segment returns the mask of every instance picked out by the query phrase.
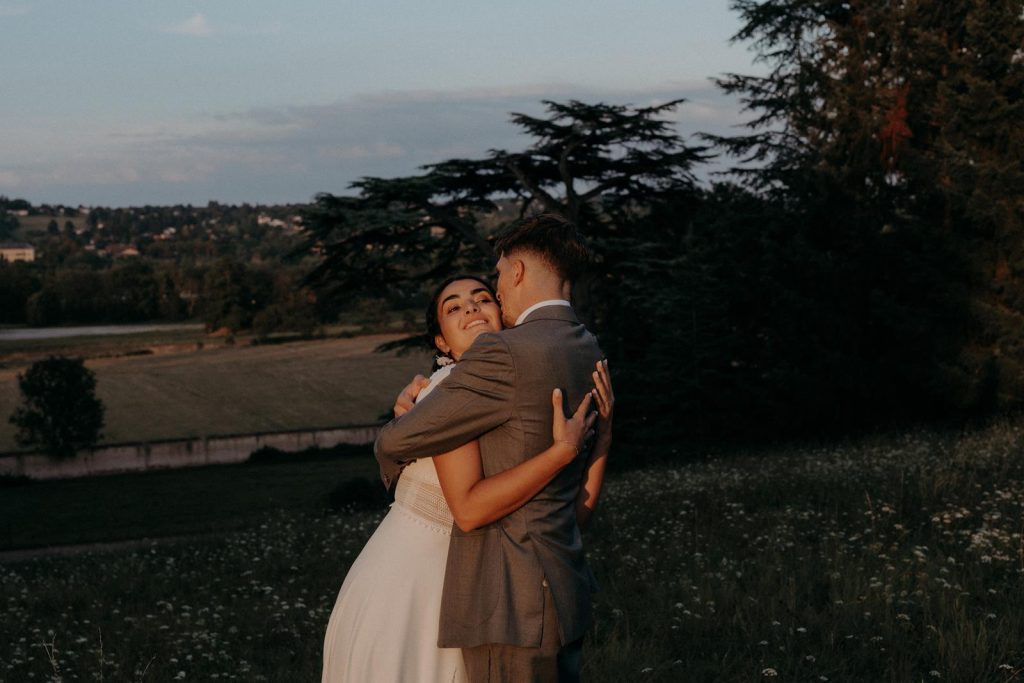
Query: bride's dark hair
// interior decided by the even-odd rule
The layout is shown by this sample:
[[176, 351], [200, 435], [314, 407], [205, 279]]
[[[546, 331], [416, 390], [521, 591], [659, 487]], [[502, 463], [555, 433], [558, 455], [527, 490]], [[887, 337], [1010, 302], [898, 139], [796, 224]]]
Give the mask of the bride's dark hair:
[[[435, 337], [442, 334], [437, 310], [440, 297], [446, 287], [453, 282], [460, 280], [471, 280], [481, 283], [492, 297], [496, 298], [493, 288], [489, 282], [479, 276], [464, 274], [459, 274], [446, 279], [438, 285], [430, 299], [426, 312], [426, 341], [437, 350], [439, 354], [438, 358], [451, 357], [435, 348], [434, 341]], [[441, 365], [436, 359], [431, 371], [437, 370]]]

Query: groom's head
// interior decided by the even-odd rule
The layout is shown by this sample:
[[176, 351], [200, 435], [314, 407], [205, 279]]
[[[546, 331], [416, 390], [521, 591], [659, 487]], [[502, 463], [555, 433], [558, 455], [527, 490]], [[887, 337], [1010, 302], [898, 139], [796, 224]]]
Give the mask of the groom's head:
[[568, 299], [572, 282], [583, 273], [590, 261], [590, 252], [575, 226], [558, 214], [544, 213], [515, 222], [499, 236], [495, 243], [495, 252], [498, 256], [496, 292], [502, 309], [502, 317], [506, 326], [512, 326], [520, 313], [533, 304], [543, 300], [559, 298]]

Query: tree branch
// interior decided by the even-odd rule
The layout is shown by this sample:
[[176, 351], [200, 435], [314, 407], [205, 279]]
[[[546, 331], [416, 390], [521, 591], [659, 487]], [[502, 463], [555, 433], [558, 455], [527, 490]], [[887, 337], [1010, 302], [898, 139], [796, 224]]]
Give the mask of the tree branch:
[[569, 211], [569, 219], [574, 223], [578, 221], [579, 207], [579, 200], [574, 188], [574, 179], [569, 169], [568, 160], [570, 154], [578, 147], [582, 144], [582, 139], [578, 138], [568, 143], [563, 149], [559, 157], [558, 166], [559, 174], [565, 187], [567, 207]]
[[565, 207], [553, 197], [539, 186], [536, 182], [525, 173], [520, 166], [510, 160], [506, 160], [505, 163], [508, 168], [531, 194], [535, 200], [542, 204], [547, 210], [564, 215], [565, 211]]
[[479, 249], [484, 256], [493, 256], [493, 250], [491, 246], [475, 228], [468, 222], [460, 219], [448, 212], [443, 211], [439, 211], [434, 222], [444, 228], [453, 230], [464, 238], [464, 240], [472, 244]]

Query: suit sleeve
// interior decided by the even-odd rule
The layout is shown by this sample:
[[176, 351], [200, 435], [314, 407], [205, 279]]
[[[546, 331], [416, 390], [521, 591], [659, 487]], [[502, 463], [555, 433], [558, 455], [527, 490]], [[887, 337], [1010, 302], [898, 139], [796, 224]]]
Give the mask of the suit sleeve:
[[390, 488], [404, 465], [419, 458], [435, 456], [452, 450], [467, 443], [507, 421], [512, 414], [515, 368], [507, 343], [499, 334], [481, 334], [462, 357], [448, 377], [435, 387], [425, 399], [404, 415], [393, 420], [382, 428], [376, 440], [374, 450], [385, 486]]

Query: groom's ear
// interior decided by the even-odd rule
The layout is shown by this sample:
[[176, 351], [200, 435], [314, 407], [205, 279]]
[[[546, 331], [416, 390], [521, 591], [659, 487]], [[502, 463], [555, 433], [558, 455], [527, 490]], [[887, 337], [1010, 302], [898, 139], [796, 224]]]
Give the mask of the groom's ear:
[[512, 282], [515, 286], [522, 282], [525, 273], [526, 265], [522, 259], [513, 259], [511, 262], [511, 270]]

